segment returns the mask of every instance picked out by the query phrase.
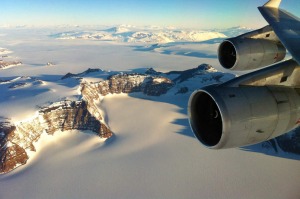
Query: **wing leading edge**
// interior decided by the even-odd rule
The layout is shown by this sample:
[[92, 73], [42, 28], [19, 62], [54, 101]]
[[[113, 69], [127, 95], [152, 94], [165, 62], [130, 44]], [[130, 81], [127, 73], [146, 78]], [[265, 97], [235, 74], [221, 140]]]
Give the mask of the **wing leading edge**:
[[271, 0], [268, 2], [263, 6], [258, 8], [262, 15], [273, 29], [276, 34], [280, 40], [296, 61], [300, 64], [300, 19], [294, 15], [282, 9], [278, 8], [281, 1], [279, 0]]

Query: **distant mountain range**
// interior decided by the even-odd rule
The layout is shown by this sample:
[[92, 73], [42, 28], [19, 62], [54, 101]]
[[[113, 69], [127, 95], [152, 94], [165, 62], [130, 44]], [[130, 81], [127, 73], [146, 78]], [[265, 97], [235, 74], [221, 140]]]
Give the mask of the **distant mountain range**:
[[252, 29], [241, 27], [235, 27], [227, 29], [196, 30], [187, 30], [172, 28], [147, 27], [141, 28], [126, 25], [122, 25], [103, 29], [93, 30], [81, 29], [63, 32], [57, 33], [49, 36], [58, 39], [70, 39], [68, 40], [77, 39], [93, 40], [108, 41], [112, 41], [132, 43], [158, 43], [181, 42], [196, 42], [209, 40], [218, 38], [222, 38], [231, 37], [247, 32]]

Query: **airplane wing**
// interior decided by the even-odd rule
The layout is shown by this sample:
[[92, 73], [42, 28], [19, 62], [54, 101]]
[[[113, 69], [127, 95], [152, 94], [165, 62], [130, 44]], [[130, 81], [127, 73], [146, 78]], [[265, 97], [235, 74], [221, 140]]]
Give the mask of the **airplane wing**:
[[[235, 78], [225, 83], [203, 87], [193, 92], [189, 100], [188, 107], [189, 119], [190, 125], [197, 139], [204, 145], [209, 148], [216, 149], [221, 149], [248, 145], [271, 139], [290, 131], [300, 126], [300, 30], [300, 19], [286, 11], [279, 8], [281, 0], [270, 0], [258, 9], [269, 24], [269, 25], [260, 29], [252, 31], [236, 37], [225, 39], [220, 45], [218, 51], [218, 56], [221, 66], [229, 70], [256, 70]], [[286, 55], [286, 48], [294, 58], [283, 61]]]
[[300, 18], [299, 18], [292, 14], [284, 10], [279, 8], [279, 3], [280, 5], [281, 0], [271, 0], [263, 6], [258, 8], [262, 15], [273, 29], [276, 34], [280, 40], [296, 61], [300, 64]]

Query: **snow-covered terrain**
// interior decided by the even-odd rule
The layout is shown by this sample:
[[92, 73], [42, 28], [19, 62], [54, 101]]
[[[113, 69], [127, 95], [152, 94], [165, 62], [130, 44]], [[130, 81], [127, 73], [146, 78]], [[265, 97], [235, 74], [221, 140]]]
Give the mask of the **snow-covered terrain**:
[[7, 69], [7, 68], [19, 65], [23, 64], [21, 63], [23, 62], [12, 60], [11, 57], [8, 55], [12, 53], [10, 50], [4, 48], [0, 48], [0, 69]]
[[225, 29], [215, 29], [209, 30], [215, 32], [219, 32], [227, 36], [228, 37], [233, 37], [249, 32], [253, 30], [253, 29], [245, 27], [239, 26], [234, 27]]
[[[150, 96], [141, 92], [114, 94], [108, 94], [95, 101], [101, 111], [104, 121], [115, 135], [105, 141], [87, 131], [70, 131], [58, 132], [51, 135], [43, 133], [35, 145], [36, 152], [29, 153], [30, 158], [26, 164], [9, 173], [0, 176], [0, 198], [157, 198], [192, 198], [239, 199], [270, 198], [275, 199], [288, 198], [293, 199], [299, 198], [300, 168], [299, 156], [291, 154], [279, 149], [275, 151], [271, 144], [266, 147], [257, 145], [241, 149], [232, 149], [217, 151], [207, 149], [201, 146], [193, 136], [188, 124], [186, 109], [189, 96], [193, 90], [205, 85], [224, 81], [234, 77], [221, 69], [216, 59], [216, 52], [219, 40], [218, 36], [210, 41], [192, 42], [187, 40], [170, 43], [131, 43], [127, 41], [101, 41], [93, 39], [62, 40], [52, 36], [75, 30], [64, 29], [4, 28], [0, 30], [2, 43], [0, 47], [7, 50], [11, 59], [23, 62], [18, 66], [0, 70], [0, 119], [10, 118], [10, 122], [17, 124], [31, 120], [42, 107], [64, 100], [81, 100], [80, 82], [90, 83], [104, 81], [112, 75], [129, 73], [140, 74], [149, 73], [171, 79], [174, 83], [168, 92], [159, 96]], [[125, 34], [131, 26], [117, 29], [100, 29], [111, 33]], [[203, 63], [211, 64], [216, 69], [203, 67], [193, 70]], [[164, 78], [158, 78], [153, 82], [158, 84], [163, 82]], [[95, 71], [87, 70], [90, 68], [103, 69]], [[137, 82], [142, 81], [142, 76], [133, 76], [139, 78]], [[84, 30], [89, 34], [95, 30]]]
[[204, 41], [217, 38], [224, 38], [227, 36], [222, 33], [214, 31], [184, 30], [180, 30], [173, 28], [168, 29], [155, 27], [142, 27], [144, 28], [121, 25], [120, 26], [97, 30], [83, 31], [79, 29], [71, 31], [54, 34], [50, 35], [51, 37], [59, 39], [83, 39], [88, 40], [109, 41], [113, 41], [135, 43], [163, 43], [185, 41]]

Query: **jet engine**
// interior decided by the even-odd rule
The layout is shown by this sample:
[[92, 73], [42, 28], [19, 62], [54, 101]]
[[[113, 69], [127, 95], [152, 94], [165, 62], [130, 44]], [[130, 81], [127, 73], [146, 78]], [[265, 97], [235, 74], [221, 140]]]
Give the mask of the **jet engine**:
[[210, 86], [196, 91], [191, 95], [188, 106], [189, 119], [192, 130], [200, 142], [209, 148], [216, 149], [238, 147], [258, 143], [273, 138], [289, 131], [299, 125], [300, 121], [300, 101], [299, 90], [288, 87], [269, 87], [265, 86], [259, 87], [250, 86], [240, 87], [225, 87], [221, 86]]
[[274, 32], [270, 30], [265, 30], [270, 28], [266, 28], [257, 30], [237, 37], [228, 39], [223, 41], [220, 45], [218, 51], [218, 55], [219, 61], [222, 66], [227, 69], [236, 70], [251, 70], [256, 69], [276, 63], [284, 59], [286, 54], [286, 50], [282, 43], [278, 39]]

